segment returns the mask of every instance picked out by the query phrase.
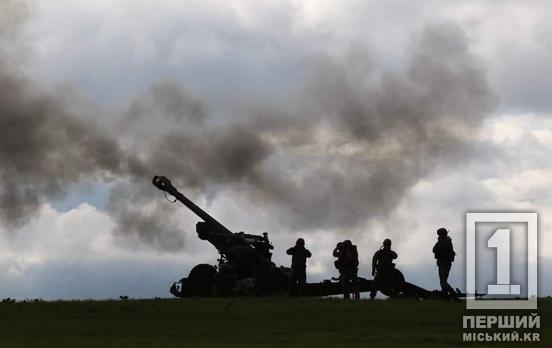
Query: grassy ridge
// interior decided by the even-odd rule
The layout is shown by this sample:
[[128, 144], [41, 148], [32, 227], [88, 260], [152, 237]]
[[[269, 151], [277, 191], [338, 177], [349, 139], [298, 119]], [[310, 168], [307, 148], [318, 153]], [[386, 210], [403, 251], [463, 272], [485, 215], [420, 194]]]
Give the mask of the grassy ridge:
[[[408, 347], [481, 346], [461, 342], [463, 314], [474, 315], [472, 311], [466, 312], [464, 303], [454, 303], [438, 301], [345, 301], [333, 299], [243, 298], [223, 299], [205, 299], [46, 302], [0, 303], [0, 347], [249, 347], [281, 346], [292, 347], [344, 347], [349, 346]], [[539, 302], [539, 313], [541, 317], [541, 345], [552, 342], [552, 329], [547, 318], [552, 318], [552, 300], [544, 299]], [[493, 346], [509, 346], [514, 344], [498, 343]], [[525, 346], [521, 342], [514, 346]]]

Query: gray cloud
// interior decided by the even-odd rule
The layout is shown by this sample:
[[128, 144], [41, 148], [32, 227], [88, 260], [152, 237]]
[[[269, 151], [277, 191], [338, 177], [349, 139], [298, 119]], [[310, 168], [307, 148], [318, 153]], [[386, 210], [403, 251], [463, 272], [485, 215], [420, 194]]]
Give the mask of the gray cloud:
[[[125, 155], [119, 151], [117, 143], [103, 131], [101, 126], [69, 113], [65, 107], [63, 99], [58, 96], [41, 90], [16, 67], [8, 62], [3, 62], [0, 66], [0, 127], [3, 131], [0, 141], [0, 177], [3, 183], [0, 193], [0, 214], [3, 222], [11, 226], [19, 225], [36, 210], [41, 200], [58, 198], [74, 185], [89, 179], [107, 179], [122, 172]], [[12, 13], [20, 13], [19, 2], [7, 2], [13, 7], [7, 7], [1, 17], [11, 17]], [[1, 46], [1, 52], [4, 57], [10, 58], [8, 48], [12, 46], [11, 41]], [[14, 39], [16, 35], [10, 32], [4, 39]]]
[[79, 109], [67, 89], [58, 94], [42, 90], [15, 65], [0, 65], [0, 125], [9, 130], [0, 141], [1, 177], [5, 184], [0, 192], [0, 217], [7, 226], [18, 227], [34, 215], [42, 202], [58, 199], [78, 185], [93, 181], [113, 181], [108, 210], [116, 224], [115, 235], [141, 240], [166, 250], [176, 250], [183, 246], [182, 233], [176, 228], [175, 215], [164, 207], [150, 181], [153, 174], [167, 175], [193, 195], [205, 194], [219, 187], [237, 191], [274, 211], [275, 218], [296, 229], [339, 228], [354, 229], [369, 220], [383, 218], [396, 207], [408, 189], [438, 165], [458, 165], [470, 155], [469, 143], [482, 120], [492, 110], [495, 100], [485, 78], [485, 72], [470, 53], [462, 30], [455, 24], [427, 27], [413, 42], [408, 67], [403, 71], [389, 71], [373, 63], [362, 54], [343, 57], [319, 56], [309, 62], [301, 98], [290, 99], [290, 105], [258, 107], [263, 101], [239, 106], [247, 115], [234, 115], [231, 109], [226, 117], [211, 118], [208, 106], [186, 89], [174, 83], [165, 82], [155, 85], [127, 105], [118, 107], [122, 112], [97, 109], [95, 114]]
[[[334, 138], [329, 141], [317, 139], [322, 142], [316, 155], [303, 157], [297, 171], [302, 174], [291, 180], [281, 178], [277, 187], [269, 191], [273, 197], [283, 197], [276, 192], [288, 186], [287, 194], [278, 202], [295, 227], [353, 227], [369, 218], [385, 216], [393, 210], [408, 189], [438, 166], [457, 166], [472, 154], [470, 144], [481, 123], [494, 107], [496, 100], [485, 79], [485, 73], [469, 51], [462, 31], [458, 26], [446, 24], [427, 28], [414, 43], [409, 64], [405, 72], [387, 72], [372, 66], [359, 66], [358, 62], [329, 60], [317, 61], [308, 93], [316, 107], [309, 110], [312, 127], [326, 126]], [[318, 141], [307, 136], [304, 140], [306, 144]]]
[[486, 81], [484, 72], [477, 61], [469, 52], [462, 30], [454, 25], [448, 24], [426, 28], [414, 42], [409, 66], [405, 71], [389, 72], [369, 65], [370, 60], [358, 60], [352, 65], [348, 59], [315, 59], [312, 63], [302, 102], [290, 116], [278, 109], [250, 113], [250, 120], [242, 117], [222, 124], [205, 122], [168, 127], [160, 134], [141, 144], [146, 166], [177, 179], [186, 190], [199, 188], [204, 193], [214, 184], [231, 187], [270, 207], [281, 221], [294, 228], [354, 228], [372, 218], [380, 218], [388, 215], [412, 186], [436, 167], [458, 165], [472, 154], [470, 144], [482, 121], [495, 106], [495, 98]]

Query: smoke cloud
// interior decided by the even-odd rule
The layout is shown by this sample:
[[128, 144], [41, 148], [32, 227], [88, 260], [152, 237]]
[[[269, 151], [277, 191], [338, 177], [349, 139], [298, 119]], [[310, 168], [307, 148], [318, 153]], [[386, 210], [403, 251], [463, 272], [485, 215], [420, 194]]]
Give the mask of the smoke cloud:
[[496, 100], [486, 81], [485, 73], [477, 61], [469, 52], [464, 34], [460, 28], [451, 24], [427, 27], [414, 41], [407, 69], [401, 72], [387, 72], [370, 65], [370, 59], [359, 60], [357, 55], [341, 61], [328, 59], [315, 61], [308, 92], [314, 105], [303, 118], [310, 118], [311, 128], [318, 130], [308, 136], [300, 150], [290, 149], [299, 159], [300, 164], [295, 170], [295, 175], [285, 184], [290, 188], [281, 205], [293, 226], [298, 228], [335, 227], [353, 228], [367, 219], [390, 214], [407, 190], [438, 166], [455, 166], [463, 162], [471, 153], [471, 145], [482, 121], [494, 107]]
[[[3, 183], [0, 193], [0, 221], [15, 230], [34, 216], [42, 203], [58, 200], [80, 185], [98, 181], [111, 183], [110, 201], [107, 210], [117, 224], [113, 234], [124, 239], [135, 239], [165, 250], [179, 250], [184, 244], [183, 233], [177, 226], [174, 210], [168, 210], [151, 183], [153, 174], [164, 175], [179, 183], [183, 192], [198, 198], [218, 186], [238, 190], [253, 202], [263, 202], [278, 220], [295, 229], [336, 228], [355, 229], [368, 221], [387, 217], [409, 189], [436, 167], [460, 165], [471, 153], [470, 143], [482, 121], [495, 106], [495, 98], [487, 83], [484, 70], [470, 53], [462, 30], [453, 24], [427, 27], [413, 42], [405, 71], [388, 71], [372, 64], [370, 59], [323, 57], [310, 60], [307, 65], [302, 97], [292, 111], [269, 107], [261, 111], [254, 105], [241, 108], [251, 110], [247, 117], [228, 117], [223, 121], [211, 118], [208, 107], [190, 91], [176, 83], [162, 82], [117, 111], [96, 108], [94, 116], [79, 107], [79, 100], [68, 97], [79, 93], [65, 89], [56, 93], [42, 89], [8, 58], [0, 58], [0, 126], [3, 132], [0, 142], [0, 177]], [[26, 16], [9, 15], [24, 12], [18, 2], [3, 2], [0, 24], [10, 17], [11, 25], [0, 25], [1, 57], [9, 57], [8, 51], [22, 39], [17, 34]]]

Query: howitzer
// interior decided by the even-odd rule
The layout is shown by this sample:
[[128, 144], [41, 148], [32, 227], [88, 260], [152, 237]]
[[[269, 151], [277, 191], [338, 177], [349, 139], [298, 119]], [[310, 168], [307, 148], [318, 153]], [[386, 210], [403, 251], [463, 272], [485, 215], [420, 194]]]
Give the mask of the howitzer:
[[[196, 231], [200, 239], [208, 241], [216, 248], [220, 255], [217, 266], [206, 264], [200, 264], [193, 267], [188, 276], [173, 284], [170, 289], [171, 294], [180, 297], [200, 296], [198, 297], [237, 295], [268, 295], [287, 292], [291, 268], [281, 266], [277, 267], [271, 260], [271, 249], [273, 249], [266, 232], [261, 235], [246, 234], [242, 232], [234, 233], [199, 207], [176, 189], [166, 177], [160, 176], [154, 176], [152, 183], [159, 189], [174, 197], [204, 221], [196, 223]], [[440, 292], [427, 290], [405, 281], [403, 274], [395, 268], [389, 282], [376, 285], [375, 281], [358, 277], [358, 287], [360, 292], [372, 291], [377, 285], [377, 290], [390, 297], [399, 297], [426, 298], [439, 297]], [[306, 296], [322, 296], [337, 295], [343, 292], [341, 285], [338, 281], [327, 280], [317, 283], [307, 283], [304, 290]]]
[[178, 297], [191, 296], [229, 295], [234, 293], [245, 294], [262, 294], [286, 291], [290, 269], [283, 267], [278, 268], [271, 260], [272, 255], [270, 251], [273, 247], [270, 242], [266, 232], [261, 235], [246, 234], [242, 232], [234, 233], [203, 210], [177, 190], [165, 176], [155, 176], [152, 182], [156, 187], [172, 196], [183, 204], [204, 221], [196, 223], [196, 231], [200, 239], [208, 241], [216, 248], [220, 255], [217, 266], [201, 264], [194, 267], [187, 278], [183, 278], [171, 286], [171, 293]]

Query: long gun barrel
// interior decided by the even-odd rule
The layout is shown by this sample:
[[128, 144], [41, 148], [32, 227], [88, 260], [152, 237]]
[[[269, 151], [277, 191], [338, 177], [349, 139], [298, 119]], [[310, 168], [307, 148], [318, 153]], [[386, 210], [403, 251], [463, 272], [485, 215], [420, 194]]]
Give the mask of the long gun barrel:
[[171, 184], [170, 180], [163, 176], [154, 176], [152, 182], [154, 186], [163, 191], [169, 194], [174, 197], [207, 223], [220, 233], [226, 233], [230, 235], [233, 233], [227, 228], [203, 210], [181, 193]]

